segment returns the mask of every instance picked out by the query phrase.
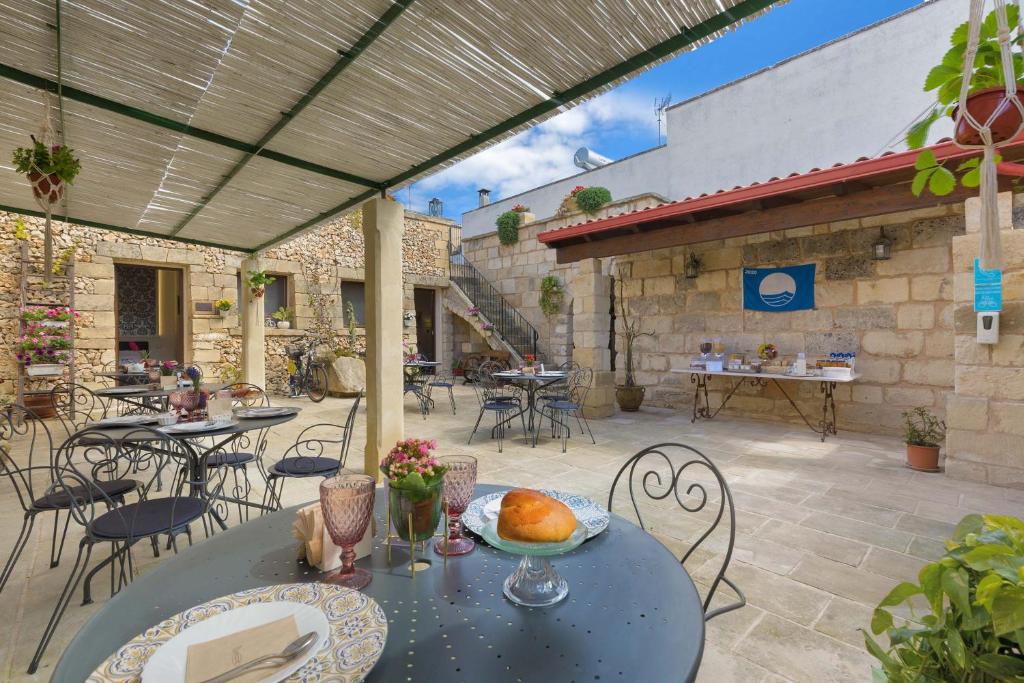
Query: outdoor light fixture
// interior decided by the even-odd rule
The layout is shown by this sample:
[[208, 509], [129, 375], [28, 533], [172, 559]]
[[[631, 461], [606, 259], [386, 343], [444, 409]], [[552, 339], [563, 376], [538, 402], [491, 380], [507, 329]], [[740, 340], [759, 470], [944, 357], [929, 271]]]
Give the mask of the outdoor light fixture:
[[694, 279], [698, 277], [700, 269], [701, 262], [694, 252], [690, 252], [689, 256], [685, 264], [685, 277], [689, 279]]
[[436, 197], [431, 199], [428, 205], [428, 211], [430, 216], [440, 217], [443, 216], [443, 203], [441, 199]]
[[872, 258], [875, 260], [887, 260], [891, 258], [892, 246], [892, 240], [885, 235], [884, 228], [880, 228], [880, 233], [879, 237], [872, 245]]

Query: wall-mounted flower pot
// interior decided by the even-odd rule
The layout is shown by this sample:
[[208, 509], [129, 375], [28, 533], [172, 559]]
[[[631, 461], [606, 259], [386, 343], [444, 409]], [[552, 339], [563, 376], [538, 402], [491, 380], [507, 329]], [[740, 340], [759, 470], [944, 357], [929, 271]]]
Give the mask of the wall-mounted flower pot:
[[26, 367], [27, 374], [34, 377], [45, 376], [57, 376], [63, 374], [65, 365], [57, 363], [55, 364], [33, 364]]
[[645, 393], [645, 386], [616, 386], [616, 400], [621, 410], [625, 412], [636, 412], [641, 408]]
[[[983, 125], [995, 114], [991, 127], [992, 141], [998, 143], [1010, 139], [1022, 124], [1021, 114], [1016, 105], [1006, 97], [1005, 88], [1001, 86], [981, 90], [969, 95], [966, 101], [966, 109], [979, 124]], [[983, 144], [980, 134], [965, 118], [956, 129], [955, 136], [957, 143], [964, 145], [979, 145]], [[955, 122], [959, 106], [950, 114]]]
[[940, 472], [941, 470], [938, 464], [940, 447], [938, 446], [924, 446], [907, 444], [907, 465], [912, 469], [924, 472]]
[[53, 328], [67, 328], [69, 325], [69, 321], [65, 320], [57, 321], [59, 320], [45, 320], [41, 322], [42, 327]]
[[218, 309], [218, 312], [221, 318], [225, 318], [229, 315], [230, 309]]

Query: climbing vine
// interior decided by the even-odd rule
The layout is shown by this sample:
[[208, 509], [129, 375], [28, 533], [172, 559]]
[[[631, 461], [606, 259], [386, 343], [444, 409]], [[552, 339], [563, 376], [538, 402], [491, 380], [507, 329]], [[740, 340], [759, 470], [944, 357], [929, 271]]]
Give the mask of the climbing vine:
[[563, 303], [564, 297], [564, 291], [563, 286], [559, 278], [553, 275], [550, 275], [543, 278], [541, 282], [541, 287], [540, 306], [543, 313], [547, 316], [551, 316], [559, 312]]
[[498, 216], [495, 223], [497, 228], [497, 232], [500, 243], [507, 246], [518, 242], [518, 234], [519, 228], [522, 218], [522, 213], [515, 211], [506, 211]]

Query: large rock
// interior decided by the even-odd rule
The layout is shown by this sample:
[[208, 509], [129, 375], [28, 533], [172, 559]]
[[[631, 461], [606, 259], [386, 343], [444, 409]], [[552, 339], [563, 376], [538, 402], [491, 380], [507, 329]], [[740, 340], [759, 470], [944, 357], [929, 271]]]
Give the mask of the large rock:
[[328, 374], [329, 380], [328, 389], [331, 394], [354, 395], [365, 390], [366, 380], [365, 362], [360, 358], [343, 356], [335, 359], [332, 364], [328, 364]]

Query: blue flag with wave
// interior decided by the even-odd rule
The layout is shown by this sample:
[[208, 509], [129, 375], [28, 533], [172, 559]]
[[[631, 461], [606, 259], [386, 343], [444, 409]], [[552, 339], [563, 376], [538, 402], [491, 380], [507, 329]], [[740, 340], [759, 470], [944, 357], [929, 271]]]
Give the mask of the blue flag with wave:
[[774, 268], [743, 268], [743, 306], [745, 310], [775, 312], [805, 310], [815, 308], [814, 285], [816, 264], [803, 265]]

